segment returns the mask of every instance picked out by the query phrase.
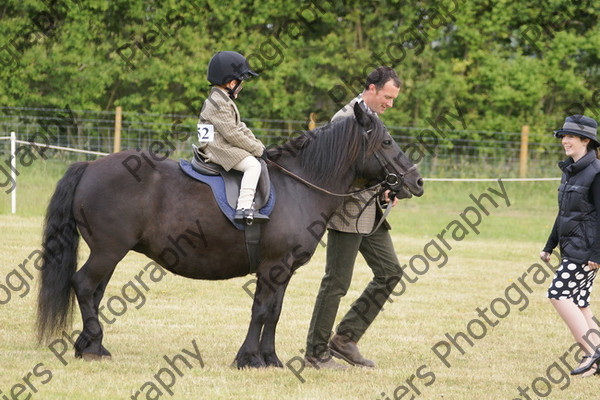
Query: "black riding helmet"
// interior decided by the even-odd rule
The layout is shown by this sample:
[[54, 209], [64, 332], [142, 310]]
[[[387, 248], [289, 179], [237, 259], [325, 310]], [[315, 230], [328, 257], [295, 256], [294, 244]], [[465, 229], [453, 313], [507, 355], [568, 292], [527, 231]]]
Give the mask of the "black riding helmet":
[[[223, 85], [233, 80], [238, 80], [238, 86], [241, 81], [253, 76], [258, 76], [257, 73], [250, 69], [250, 65], [245, 57], [239, 53], [234, 51], [222, 51], [215, 54], [210, 61], [208, 65], [208, 71], [207, 80], [213, 85]], [[235, 88], [230, 91], [230, 97], [232, 97], [235, 90]]]

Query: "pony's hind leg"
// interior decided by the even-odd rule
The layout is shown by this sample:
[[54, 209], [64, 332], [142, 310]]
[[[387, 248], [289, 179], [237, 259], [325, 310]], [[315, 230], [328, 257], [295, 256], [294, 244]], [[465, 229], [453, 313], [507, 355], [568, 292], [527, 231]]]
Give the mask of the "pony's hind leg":
[[118, 262], [123, 257], [102, 257], [92, 253], [87, 261], [80, 270], [75, 273], [72, 279], [72, 285], [75, 291], [79, 305], [83, 323], [83, 327], [81, 332], [75, 343], [75, 357], [90, 360], [102, 359], [104, 357], [110, 357], [110, 352], [102, 345], [103, 333], [98, 317], [98, 308], [106, 287]]
[[[97, 315], [99, 315], [99, 304], [102, 299], [107, 285], [113, 274], [114, 268], [113, 271], [108, 274], [101, 282], [97, 288], [94, 294], [94, 304], [95, 310]], [[110, 359], [112, 356], [110, 352], [106, 349], [101, 342], [101, 351], [103, 359]]]

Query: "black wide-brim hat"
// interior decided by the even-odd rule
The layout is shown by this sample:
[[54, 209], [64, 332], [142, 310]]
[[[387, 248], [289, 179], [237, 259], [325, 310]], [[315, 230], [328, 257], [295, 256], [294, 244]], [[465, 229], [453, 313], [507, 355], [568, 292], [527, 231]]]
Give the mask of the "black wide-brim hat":
[[573, 115], [566, 118], [562, 128], [554, 131], [554, 136], [561, 139], [564, 135], [569, 134], [575, 135], [589, 139], [597, 145], [595, 146], [600, 146], [597, 136], [597, 122], [592, 118], [582, 115]]

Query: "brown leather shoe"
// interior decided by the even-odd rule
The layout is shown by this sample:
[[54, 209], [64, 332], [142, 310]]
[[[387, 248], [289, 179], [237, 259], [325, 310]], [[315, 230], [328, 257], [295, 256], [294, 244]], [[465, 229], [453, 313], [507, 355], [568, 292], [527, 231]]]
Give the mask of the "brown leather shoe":
[[348, 366], [339, 363], [333, 360], [334, 359], [330, 355], [321, 358], [317, 357], [305, 356], [305, 366], [310, 368], [314, 368], [318, 370], [321, 369], [331, 369], [344, 370], [348, 368]]
[[344, 360], [352, 365], [373, 368], [375, 367], [375, 363], [372, 361], [363, 357], [358, 349], [356, 342], [345, 336], [340, 334], [334, 334], [329, 343], [329, 347], [332, 355]]

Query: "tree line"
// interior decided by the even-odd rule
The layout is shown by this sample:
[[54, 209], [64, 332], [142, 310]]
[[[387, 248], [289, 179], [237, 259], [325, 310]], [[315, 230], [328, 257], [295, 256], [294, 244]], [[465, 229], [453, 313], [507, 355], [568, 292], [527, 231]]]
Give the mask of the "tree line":
[[224, 1], [208, 0], [5, 0], [0, 7], [0, 106], [11, 107], [47, 107], [102, 111], [122, 106], [123, 110], [150, 113], [197, 115], [208, 94], [207, 65], [214, 52], [233, 49], [245, 55], [260, 76], [246, 83], [237, 103], [243, 117], [278, 120], [305, 120], [314, 112], [318, 121], [326, 121], [361, 90], [368, 71], [380, 65], [394, 66], [404, 85], [398, 98], [382, 118], [387, 125], [426, 127], [445, 109], [460, 107], [465, 124], [451, 135], [477, 138], [477, 130], [518, 132], [525, 123], [534, 132], [549, 133], [561, 125], [568, 114], [582, 113], [600, 119], [600, 31], [598, 27], [600, 3], [589, 1], [544, 0], [540, 1], [472, 0], [425, 1], [421, 0], [301, 0]]

